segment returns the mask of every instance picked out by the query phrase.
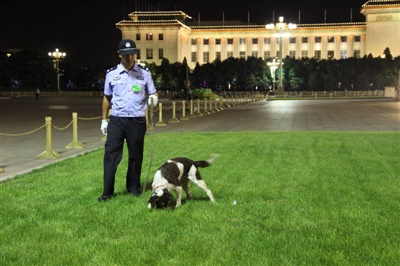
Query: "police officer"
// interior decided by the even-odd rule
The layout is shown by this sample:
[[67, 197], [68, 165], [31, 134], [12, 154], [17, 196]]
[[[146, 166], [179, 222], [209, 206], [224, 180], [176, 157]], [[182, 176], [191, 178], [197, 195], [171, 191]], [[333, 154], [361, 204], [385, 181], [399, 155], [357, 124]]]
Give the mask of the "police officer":
[[[103, 134], [107, 135], [107, 139], [105, 145], [104, 166], [104, 187], [103, 194], [98, 199], [99, 202], [105, 201], [112, 197], [114, 193], [115, 174], [118, 166], [122, 158], [124, 143], [126, 139], [129, 154], [128, 159], [128, 167], [126, 177], [126, 189], [132, 196], [137, 196], [141, 193], [140, 184], [144, 145], [144, 138], [146, 130], [146, 124], [145, 113], [147, 108], [147, 104], [157, 105], [158, 97], [151, 75], [148, 70], [144, 69], [135, 62], [135, 58], [137, 53], [136, 45], [132, 40], [127, 39], [120, 41], [118, 53], [122, 63], [107, 71], [105, 79], [104, 94], [102, 105], [102, 117], [101, 130]], [[107, 117], [111, 106], [111, 114], [108, 122]]]

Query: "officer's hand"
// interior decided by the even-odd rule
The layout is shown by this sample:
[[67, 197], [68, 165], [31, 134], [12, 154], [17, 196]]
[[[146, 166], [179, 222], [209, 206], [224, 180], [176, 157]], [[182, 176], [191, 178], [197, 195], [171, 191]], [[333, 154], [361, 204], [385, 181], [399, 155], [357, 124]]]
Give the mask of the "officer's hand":
[[107, 132], [108, 120], [102, 120], [101, 126], [100, 129], [104, 135], [107, 135]]
[[150, 107], [153, 103], [153, 107], [157, 105], [158, 101], [158, 97], [154, 95], [150, 95], [148, 99], [148, 104]]

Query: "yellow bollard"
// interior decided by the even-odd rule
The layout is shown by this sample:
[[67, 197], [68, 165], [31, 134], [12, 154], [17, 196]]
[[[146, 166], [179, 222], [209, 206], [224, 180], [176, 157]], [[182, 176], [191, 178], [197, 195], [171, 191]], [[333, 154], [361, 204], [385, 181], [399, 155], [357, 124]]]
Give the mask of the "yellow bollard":
[[175, 123], [180, 122], [180, 120], [176, 118], [176, 103], [174, 102], [172, 103], [173, 107], [172, 110], [173, 108], [173, 117], [168, 121], [171, 123]]
[[185, 116], [185, 113], [186, 109], [185, 111], [186, 106], [185, 105], [185, 101], [182, 101], [182, 118], [181, 116], [180, 120], [189, 120], [189, 118]]
[[213, 109], [212, 111], [212, 100], [210, 97], [210, 105], [209, 106], [210, 112], [215, 113]]
[[198, 116], [203, 116], [203, 115], [200, 111], [200, 99], [197, 99], [197, 111], [195, 115]]
[[193, 100], [190, 100], [190, 111], [189, 118], [194, 118], [197, 116], [193, 114]]
[[75, 111], [73, 114], [73, 138], [72, 142], [68, 144], [65, 148], [84, 148], [85, 146], [85, 145], [78, 141], [78, 133], [77, 118], [77, 114]]
[[159, 103], [159, 120], [156, 124], [155, 126], [166, 126], [166, 123], [162, 121], [162, 103]]
[[207, 99], [205, 99], [204, 102], [204, 113], [209, 114], [211, 113], [207, 111]]
[[219, 103], [219, 108], [220, 110], [224, 110], [223, 105], [223, 98], [221, 95], [220, 97], [219, 100], [220, 98]]
[[46, 124], [46, 150], [37, 156], [38, 159], [47, 159], [52, 158], [54, 159], [59, 158], [62, 156], [61, 155], [53, 150], [52, 149], [52, 119], [51, 117], [47, 117], [45, 118]]
[[[217, 106], [218, 102], [216, 98], [214, 101], [214, 106], [216, 111], [219, 112], [220, 111]], [[218, 98], [218, 100], [219, 100], [219, 99]]]

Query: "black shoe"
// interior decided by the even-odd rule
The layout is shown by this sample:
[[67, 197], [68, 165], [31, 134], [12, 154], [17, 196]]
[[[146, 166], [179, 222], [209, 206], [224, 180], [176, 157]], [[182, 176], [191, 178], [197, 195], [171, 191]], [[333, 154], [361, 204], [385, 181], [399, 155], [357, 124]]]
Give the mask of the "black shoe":
[[106, 201], [112, 197], [114, 196], [112, 195], [102, 195], [102, 196], [98, 198], [99, 203], [100, 202], [102, 202]]
[[140, 195], [140, 191], [139, 193], [137, 192], [130, 192], [130, 196], [131, 195], [134, 197], [139, 197]]

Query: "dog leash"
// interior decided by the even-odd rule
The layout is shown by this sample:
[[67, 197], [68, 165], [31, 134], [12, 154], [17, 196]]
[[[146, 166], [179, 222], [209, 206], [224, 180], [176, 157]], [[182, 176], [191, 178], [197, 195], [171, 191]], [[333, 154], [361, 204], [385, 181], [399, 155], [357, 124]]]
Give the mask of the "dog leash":
[[153, 123], [154, 105], [153, 98], [151, 98], [150, 113], [150, 133], [152, 141], [151, 140], [150, 158], [149, 167], [148, 172], [146, 176], [142, 194], [144, 197], [144, 195], [146, 191], [147, 184], [150, 172], [152, 166], [154, 150], [154, 138], [153, 127]]

